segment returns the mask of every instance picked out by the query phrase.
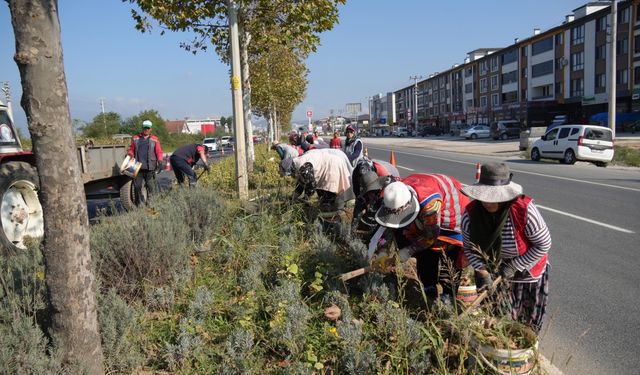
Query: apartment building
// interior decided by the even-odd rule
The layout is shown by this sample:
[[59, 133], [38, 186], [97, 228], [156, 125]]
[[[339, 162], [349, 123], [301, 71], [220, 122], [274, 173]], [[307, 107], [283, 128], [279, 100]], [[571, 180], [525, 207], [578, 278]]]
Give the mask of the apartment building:
[[609, 83], [614, 78], [618, 113], [626, 113], [640, 109], [640, 0], [618, 2], [616, 49], [616, 77], [610, 77], [611, 19], [611, 1], [590, 2], [572, 11], [562, 24], [545, 31], [534, 29], [531, 36], [522, 40], [516, 39], [512, 45], [502, 48], [482, 48], [469, 52], [463, 64], [456, 64], [446, 71], [431, 74], [428, 78], [394, 92], [398, 125], [412, 127], [417, 115], [418, 127], [428, 125], [442, 127], [445, 132], [456, 122], [477, 123], [488, 123], [499, 120], [516, 119], [529, 126], [540, 126], [548, 124], [556, 114], [565, 114], [571, 121], [586, 122], [592, 114], [607, 112]]

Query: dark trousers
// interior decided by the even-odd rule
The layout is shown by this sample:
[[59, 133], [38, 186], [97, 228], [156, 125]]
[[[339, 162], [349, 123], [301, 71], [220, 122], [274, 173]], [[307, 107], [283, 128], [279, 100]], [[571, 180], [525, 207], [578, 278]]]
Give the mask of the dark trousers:
[[[134, 204], [139, 205], [142, 203], [146, 203], [155, 192], [156, 190], [155, 170], [140, 169], [134, 181]], [[143, 180], [147, 191], [147, 198], [142, 193]]]
[[[451, 271], [455, 273], [460, 273], [461, 271], [455, 268], [456, 261], [459, 251], [463, 251], [459, 247], [450, 245], [446, 247], [445, 253], [428, 249], [423, 250], [415, 254], [417, 271], [418, 276], [427, 291], [435, 291], [435, 288], [442, 275], [441, 266], [445, 267], [441, 258], [446, 257], [451, 261]], [[441, 284], [443, 289], [443, 293], [453, 295], [452, 288], [449, 281], [443, 281]]]
[[197, 181], [196, 175], [191, 166], [187, 162], [186, 160], [178, 156], [172, 155], [170, 158], [170, 163], [179, 184], [183, 183], [185, 179], [185, 175], [187, 175], [189, 179], [189, 186], [195, 186]]

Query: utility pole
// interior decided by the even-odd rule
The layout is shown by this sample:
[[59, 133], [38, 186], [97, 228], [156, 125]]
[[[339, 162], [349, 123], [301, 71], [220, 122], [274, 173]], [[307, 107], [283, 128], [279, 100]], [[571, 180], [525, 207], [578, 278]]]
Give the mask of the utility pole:
[[616, 52], [617, 46], [616, 44], [617, 40], [617, 0], [612, 0], [611, 13], [611, 25], [610, 58], [609, 80], [608, 85], [609, 93], [608, 120], [609, 126], [612, 131], [612, 138], [615, 139], [616, 131], [616, 91], [617, 65]]
[[105, 136], [107, 135], [106, 122], [105, 115], [104, 98], [100, 98], [101, 110], [103, 123], [104, 133], [105, 131]]
[[235, 152], [236, 162], [236, 172], [238, 187], [238, 195], [240, 200], [244, 201], [248, 200], [248, 181], [245, 138], [242, 91], [239, 44], [239, 37], [237, 19], [238, 4], [233, 0], [227, 0], [230, 33], [229, 33], [231, 49], [231, 81], [233, 104], [233, 109], [234, 125], [236, 140], [236, 148]]
[[412, 114], [413, 115], [414, 125], [414, 129], [413, 129], [416, 133], [418, 130], [418, 88], [417, 84], [418, 80], [422, 79], [424, 77], [420, 76], [416, 75], [417, 76], [410, 76], [409, 78], [414, 81], [414, 110]]

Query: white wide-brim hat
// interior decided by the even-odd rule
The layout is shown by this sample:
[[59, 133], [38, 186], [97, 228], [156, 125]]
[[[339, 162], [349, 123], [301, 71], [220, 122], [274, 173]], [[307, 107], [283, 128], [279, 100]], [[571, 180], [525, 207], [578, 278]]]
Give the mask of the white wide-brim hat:
[[391, 183], [384, 188], [383, 193], [383, 206], [376, 212], [375, 219], [380, 225], [391, 228], [401, 228], [410, 224], [417, 216], [420, 209], [419, 203], [416, 197], [412, 192], [407, 185], [399, 181]]
[[522, 186], [511, 181], [512, 176], [507, 165], [503, 163], [489, 163], [482, 165], [479, 182], [473, 185], [465, 186], [461, 188], [462, 193], [473, 199], [484, 202], [491, 203], [498, 203], [510, 201], [523, 194], [523, 190]]

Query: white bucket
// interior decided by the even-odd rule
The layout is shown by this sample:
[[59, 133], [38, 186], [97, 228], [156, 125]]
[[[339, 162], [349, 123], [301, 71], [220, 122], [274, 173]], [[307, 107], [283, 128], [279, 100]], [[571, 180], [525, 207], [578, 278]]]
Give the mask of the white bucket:
[[135, 160], [135, 159], [128, 155], [127, 155], [122, 163], [120, 167], [120, 173], [128, 176], [132, 178], [136, 177], [141, 167], [142, 163]]
[[537, 342], [533, 348], [506, 350], [508, 349], [497, 349], [490, 346], [483, 345], [479, 347], [480, 356], [484, 363], [498, 373], [506, 375], [517, 374], [526, 375], [530, 374], [536, 365], [537, 359], [536, 353], [538, 344]]

